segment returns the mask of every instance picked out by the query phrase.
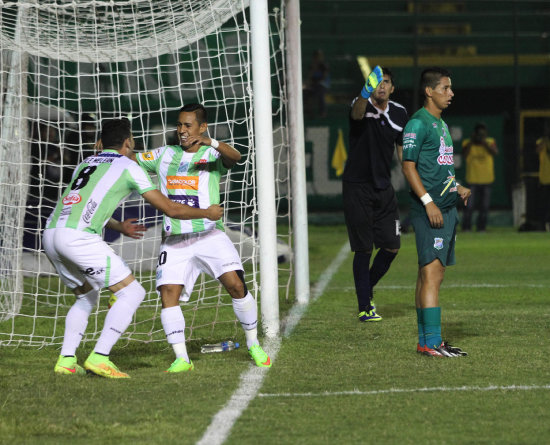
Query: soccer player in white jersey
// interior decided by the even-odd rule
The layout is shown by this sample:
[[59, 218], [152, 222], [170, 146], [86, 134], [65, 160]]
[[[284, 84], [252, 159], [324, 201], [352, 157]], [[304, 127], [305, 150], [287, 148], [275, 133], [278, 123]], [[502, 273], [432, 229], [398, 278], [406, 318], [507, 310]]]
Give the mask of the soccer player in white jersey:
[[[185, 320], [178, 300], [188, 300], [199, 273], [204, 272], [220, 281], [231, 296], [234, 311], [244, 330], [250, 356], [258, 367], [271, 367], [271, 360], [259, 344], [257, 336], [257, 303], [246, 287], [242, 263], [236, 250], [223, 228], [222, 219], [214, 222], [203, 218], [181, 221], [164, 216], [164, 240], [161, 246], [157, 270], [157, 288], [160, 292], [162, 301], [161, 321], [166, 334], [168, 343], [172, 345], [176, 358], [167, 371], [171, 373], [194, 370], [194, 366], [188, 355], [185, 342]], [[161, 191], [173, 201], [184, 203], [197, 208], [204, 208], [220, 202], [219, 187], [220, 177], [240, 160], [241, 155], [234, 147], [211, 138], [207, 134], [207, 112], [202, 104], [188, 104], [180, 109], [177, 124], [177, 132], [180, 144], [165, 146], [137, 155], [137, 163], [147, 170], [158, 175]]]
[[[61, 279], [76, 294], [76, 301], [67, 314], [62, 350], [54, 369], [55, 374], [78, 375], [85, 374], [85, 369], [103, 377], [114, 378], [129, 378], [128, 374], [122, 372], [109, 359], [110, 350], [130, 323], [135, 312], [144, 298], [146, 291], [135, 279], [127, 265], [101, 238], [103, 227], [107, 225], [122, 232], [124, 226], [111, 218], [115, 209], [133, 190], [137, 190], [148, 202], [172, 218], [207, 218], [216, 221], [224, 212], [218, 204], [202, 209], [180, 204], [166, 198], [152, 183], [147, 173], [130, 159], [135, 145], [128, 119], [115, 119], [103, 122], [101, 136], [103, 152], [87, 158], [75, 169], [72, 179], [49, 218], [43, 236], [43, 245], [46, 254], [56, 269]], [[100, 289], [106, 287], [118, 298], [107, 314], [102, 332], [92, 352], [84, 363], [84, 368], [78, 365], [75, 353], [87, 326], [89, 316], [97, 303]]]

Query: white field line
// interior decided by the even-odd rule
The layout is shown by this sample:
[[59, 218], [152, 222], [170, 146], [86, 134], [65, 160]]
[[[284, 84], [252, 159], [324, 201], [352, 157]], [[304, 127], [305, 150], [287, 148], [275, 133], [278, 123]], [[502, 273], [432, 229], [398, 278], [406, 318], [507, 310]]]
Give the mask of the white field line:
[[492, 385], [484, 387], [474, 386], [448, 387], [435, 387], [413, 388], [408, 389], [404, 388], [393, 388], [382, 390], [361, 391], [356, 389], [350, 391], [307, 393], [259, 393], [257, 397], [321, 397], [336, 396], [359, 395], [364, 396], [386, 394], [412, 393], [433, 392], [460, 392], [458, 391], [471, 392], [498, 391], [519, 391], [542, 390], [546, 390], [550, 389], [550, 384], [548, 385], [518, 385], [500, 386]]
[[[550, 285], [526, 283], [497, 284], [486, 283], [457, 283], [455, 284], [441, 285], [441, 289], [450, 288], [546, 288], [550, 287]], [[375, 289], [377, 290], [382, 289], [415, 289], [415, 285], [414, 283], [410, 285], [377, 285]], [[351, 286], [339, 287], [345, 291], [355, 291], [355, 287]]]
[[[214, 417], [197, 445], [215, 445], [222, 444], [228, 437], [233, 426], [252, 400], [256, 397], [269, 368], [259, 368], [251, 364], [248, 370], [241, 375], [239, 386], [226, 404]], [[349, 243], [347, 241], [342, 247], [336, 257], [325, 271], [321, 274], [321, 278], [312, 289], [311, 301], [317, 300], [323, 293], [337, 270], [350, 253]], [[283, 336], [288, 337], [302, 318], [308, 304], [295, 304], [291, 309], [288, 315], [282, 323]], [[266, 339], [263, 347], [276, 366], [276, 358], [281, 346], [281, 337]]]

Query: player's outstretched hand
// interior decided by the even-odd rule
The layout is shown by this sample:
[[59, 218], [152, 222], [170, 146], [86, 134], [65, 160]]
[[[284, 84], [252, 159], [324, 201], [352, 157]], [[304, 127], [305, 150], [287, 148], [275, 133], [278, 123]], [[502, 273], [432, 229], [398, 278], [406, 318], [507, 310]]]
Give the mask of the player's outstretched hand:
[[373, 70], [369, 75], [365, 84], [361, 92], [361, 96], [366, 99], [368, 99], [372, 93], [383, 79], [383, 71], [380, 66], [376, 66]]
[[207, 219], [211, 220], [212, 221], [216, 221], [220, 219], [223, 215], [223, 209], [224, 208], [219, 205], [211, 205], [211, 206], [207, 208]]
[[122, 233], [130, 238], [139, 239], [143, 237], [144, 233], [147, 229], [146, 225], [133, 223], [138, 219], [136, 218], [130, 218], [120, 222], [121, 232]]

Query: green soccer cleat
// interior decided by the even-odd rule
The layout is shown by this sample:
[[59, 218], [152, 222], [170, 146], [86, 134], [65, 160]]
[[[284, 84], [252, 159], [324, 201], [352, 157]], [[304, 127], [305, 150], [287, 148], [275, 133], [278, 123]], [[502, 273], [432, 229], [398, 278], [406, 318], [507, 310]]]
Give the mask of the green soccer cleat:
[[188, 372], [194, 370], [194, 365], [192, 361], [187, 362], [184, 358], [177, 358], [165, 372], [167, 373], [171, 373]]
[[127, 373], [121, 372], [118, 368], [114, 363], [110, 361], [108, 356], [106, 356], [92, 352], [87, 359], [84, 364], [84, 368], [88, 371], [95, 374], [103, 377], [116, 379], [123, 378], [131, 378]]
[[249, 353], [255, 364], [259, 367], [270, 368], [272, 364], [270, 358], [263, 350], [260, 345], [254, 345], [249, 349]]
[[86, 371], [82, 367], [77, 364], [77, 360], [76, 356], [67, 357], [60, 355], [54, 368], [54, 373], [62, 375], [85, 375]]

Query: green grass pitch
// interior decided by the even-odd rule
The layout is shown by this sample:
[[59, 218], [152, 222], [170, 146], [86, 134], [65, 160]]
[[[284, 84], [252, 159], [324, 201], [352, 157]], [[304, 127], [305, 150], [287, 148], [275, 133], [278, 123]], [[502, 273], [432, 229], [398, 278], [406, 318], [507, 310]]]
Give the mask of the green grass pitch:
[[[550, 444], [550, 235], [546, 233], [518, 233], [510, 229], [493, 229], [484, 234], [457, 234], [457, 264], [447, 269], [440, 296], [444, 338], [469, 352], [468, 358], [440, 359], [419, 356], [416, 352], [416, 315], [414, 309], [414, 285], [417, 271], [414, 234], [403, 235], [401, 250], [390, 270], [377, 287], [375, 297], [383, 322], [363, 325], [356, 320], [356, 303], [349, 254], [319, 297], [309, 307], [289, 337], [282, 339], [281, 348], [257, 395], [237, 420], [225, 442], [229, 444], [335, 444], [362, 443], [385, 444]], [[0, 347], [0, 443], [57, 444], [69, 443], [148, 444], [197, 443], [215, 415], [227, 403], [250, 364], [245, 348], [226, 353], [201, 355], [198, 344], [190, 343], [190, 353], [197, 369], [188, 375], [168, 375], [162, 372], [172, 361], [172, 351], [165, 342], [148, 343], [124, 342], [114, 348], [110, 358], [133, 378], [123, 381], [112, 381], [96, 377], [66, 378], [52, 374], [59, 348]], [[321, 279], [348, 238], [344, 226], [310, 227], [310, 264], [312, 285]], [[94, 344], [89, 342], [78, 354], [81, 363]], [[281, 320], [293, 303], [281, 300]], [[244, 336], [239, 327], [235, 339], [244, 344]]]

